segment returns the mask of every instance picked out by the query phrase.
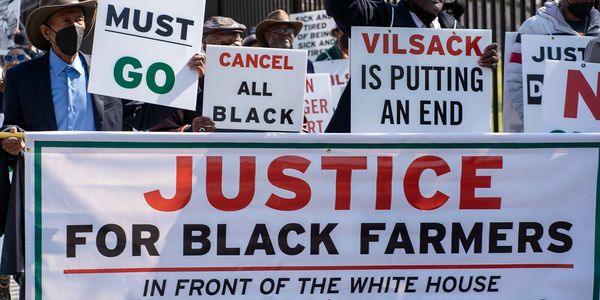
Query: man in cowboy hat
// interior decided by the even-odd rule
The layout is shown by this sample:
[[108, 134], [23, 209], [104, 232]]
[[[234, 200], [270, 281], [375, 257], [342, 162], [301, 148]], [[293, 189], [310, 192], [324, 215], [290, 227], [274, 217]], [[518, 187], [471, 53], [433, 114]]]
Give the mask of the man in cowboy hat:
[[[299, 21], [291, 21], [289, 15], [284, 10], [278, 9], [268, 14], [256, 27], [256, 37], [258, 41], [262, 46], [267, 48], [292, 49], [294, 39], [296, 37], [303, 27], [303, 23]], [[307, 66], [307, 73], [314, 73], [314, 67], [311, 61], [308, 59]]]

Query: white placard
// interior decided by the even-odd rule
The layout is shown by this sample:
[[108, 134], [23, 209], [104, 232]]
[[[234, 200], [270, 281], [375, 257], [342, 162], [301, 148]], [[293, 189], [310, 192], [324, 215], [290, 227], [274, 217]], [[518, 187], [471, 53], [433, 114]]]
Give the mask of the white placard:
[[314, 60], [317, 55], [336, 44], [336, 39], [331, 34], [332, 29], [337, 28], [333, 18], [328, 16], [324, 10], [316, 11], [302, 13], [290, 14], [290, 20], [299, 21], [303, 22], [303, 29], [294, 40], [293, 45], [295, 49], [299, 49], [308, 50], [308, 58]]
[[447, 135], [383, 134], [378, 135], [250, 134], [222, 134], [26, 133], [25, 139], [32, 150], [25, 153], [25, 202], [27, 299], [50, 300], [75, 300], [194, 299], [283, 299], [413, 300], [462, 299], [466, 300], [547, 299], [559, 300], [592, 299], [599, 277], [596, 251], [599, 154], [599, 134], [494, 135], [478, 134]]
[[503, 97], [503, 107], [502, 122], [503, 132], [523, 132], [523, 121], [520, 119], [518, 114], [513, 107], [512, 103], [513, 101], [508, 89], [507, 78], [508, 67], [510, 62], [511, 50], [514, 44], [515, 44], [515, 40], [518, 34], [517, 32], [506, 32], [505, 36], [504, 49], [505, 49], [503, 63], [504, 72]]
[[572, 62], [547, 61], [544, 75], [543, 102], [541, 106], [541, 127], [544, 132], [600, 132], [600, 94], [598, 90], [599, 85], [600, 64], [594, 63]]
[[306, 85], [304, 111], [307, 121], [306, 128], [309, 133], [324, 133], [334, 112], [334, 102], [332, 98], [332, 90], [330, 82], [330, 75], [325, 73], [318, 74], [306, 74]]
[[339, 59], [337, 60], [329, 60], [325, 61], [313, 62], [314, 68], [316, 73], [326, 73], [330, 74], [331, 80], [333, 105], [334, 109], [336, 107], [341, 95], [347, 84], [350, 80], [350, 67], [348, 59]]
[[9, 48], [14, 46], [14, 43], [12, 39], [13, 35], [19, 28], [19, 21], [21, 4], [21, 0], [0, 0], [0, 54], [5, 55], [9, 50]]
[[477, 62], [485, 47], [491, 43], [491, 30], [438, 30], [405, 28], [353, 27], [351, 43], [352, 104], [351, 109], [351, 133], [431, 132], [490, 132], [491, 123], [492, 73], [490, 69], [480, 67]]
[[306, 69], [307, 65], [306, 50], [291, 50], [245, 47], [217, 46], [207, 45], [207, 66], [204, 95], [203, 110], [204, 115], [211, 117], [219, 129], [261, 131], [299, 132], [302, 128]]
[[195, 1], [175, 0], [167, 2], [160, 0], [131, 0], [127, 1], [111, 0], [99, 0], [96, 21], [89, 89], [92, 93], [191, 110], [195, 110], [198, 85], [198, 73], [190, 69], [187, 64], [194, 54], [200, 52], [201, 46], [205, 0]]
[[521, 35], [522, 48], [523, 88], [524, 132], [545, 132], [541, 126], [541, 113], [542, 95], [544, 87], [544, 72], [546, 60], [575, 61], [583, 61], [585, 49], [589, 41], [595, 37], [567, 36], [533, 35]]

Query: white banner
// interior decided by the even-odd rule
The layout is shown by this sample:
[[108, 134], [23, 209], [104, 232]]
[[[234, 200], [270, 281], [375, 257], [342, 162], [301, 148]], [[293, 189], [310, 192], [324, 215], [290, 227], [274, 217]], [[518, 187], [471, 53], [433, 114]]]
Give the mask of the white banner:
[[201, 46], [205, 1], [174, 0], [167, 2], [160, 0], [99, 0], [96, 20], [89, 90], [92, 93], [175, 107], [191, 110], [195, 110], [198, 85], [198, 73], [190, 69], [187, 64], [194, 54], [200, 52]]
[[329, 74], [319, 73], [321, 74], [307, 74], [305, 95], [304, 114], [307, 119], [307, 124], [306, 128], [309, 133], [323, 133], [327, 127], [334, 112], [334, 102], [332, 99], [332, 92]]
[[307, 61], [306, 56], [306, 51], [260, 48], [221, 46], [208, 45], [206, 51], [207, 60], [203, 108], [204, 115], [211, 117], [219, 129], [263, 131], [298, 132], [302, 129], [305, 81]]
[[[508, 76], [504, 76], [503, 89], [503, 101], [502, 124], [503, 132], [523, 132], [523, 121], [519, 117], [518, 113], [514, 109], [512, 104], [513, 100], [509, 93], [507, 81]], [[505, 50], [503, 62], [503, 67], [506, 75], [508, 71], [508, 66], [510, 62], [510, 58], [512, 53], [510, 49], [512, 49], [518, 34], [517, 32], [505, 32], [505, 43], [504, 48]]]
[[317, 55], [336, 44], [336, 39], [331, 34], [332, 29], [337, 28], [333, 18], [328, 16], [325, 10], [291, 14], [289, 15], [291, 20], [303, 22], [303, 29], [294, 40], [293, 45], [295, 50], [296, 49], [308, 50], [308, 59], [314, 60]]
[[563, 132], [600, 132], [600, 92], [598, 88], [600, 84], [599, 78], [600, 70], [600, 64], [593, 63], [548, 61], [546, 63], [545, 80], [543, 92], [543, 102], [541, 106], [541, 127], [543, 131], [548, 132], [558, 131]]
[[546, 60], [575, 61], [583, 61], [584, 57], [584, 53], [587, 43], [595, 37], [569, 36], [531, 35], [521, 35], [522, 49], [523, 85], [524, 132], [545, 132], [541, 125], [541, 113], [542, 95], [544, 87], [544, 72]]
[[342, 93], [350, 79], [350, 67], [348, 59], [339, 59], [337, 60], [331, 60], [315, 62], [313, 63], [316, 73], [326, 73], [330, 74], [331, 78], [332, 94], [332, 99], [334, 100], [333, 107], [336, 107]]
[[27, 299], [47, 300], [162, 299], [193, 299], [203, 297], [218, 299], [477, 299], [597, 299], [600, 273], [594, 252], [598, 232], [597, 215], [600, 134], [492, 135], [404, 135], [206, 134], [26, 133], [26, 177]]
[[21, 0], [0, 0], [0, 54], [5, 55], [9, 50], [9, 48], [14, 46], [14, 43], [12, 39], [13, 35], [19, 28], [19, 21], [21, 4]]
[[351, 109], [351, 131], [357, 133], [430, 132], [489, 132], [491, 123], [491, 69], [479, 67], [477, 62], [485, 47], [491, 43], [491, 30], [438, 30], [405, 28], [353, 27], [351, 43], [352, 104]]

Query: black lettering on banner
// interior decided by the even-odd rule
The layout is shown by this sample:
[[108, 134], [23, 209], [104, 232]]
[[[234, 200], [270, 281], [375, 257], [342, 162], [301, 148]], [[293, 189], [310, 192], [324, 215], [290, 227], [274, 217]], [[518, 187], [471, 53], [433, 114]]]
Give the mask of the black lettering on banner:
[[467, 237], [461, 223], [452, 223], [452, 232], [451, 239], [452, 237], [451, 248], [452, 246], [451, 253], [455, 254], [460, 252], [459, 245], [464, 249], [465, 253], [469, 253], [469, 249], [473, 246], [473, 253], [482, 253], [483, 233], [483, 223], [478, 222], [473, 225]]
[[[381, 80], [376, 72], [380, 72], [382, 68], [378, 65], [372, 65], [370, 66], [369, 67], [369, 72], [370, 78], [374, 80], [374, 81], [369, 80], [369, 88], [373, 90], [377, 90], [381, 87], [382, 83]], [[365, 65], [361, 65], [361, 89], [365, 90], [367, 89], [366, 84], [367, 86], [367, 73], [366, 75], [367, 66]]]
[[[210, 250], [211, 246], [211, 242], [208, 238], [211, 232], [210, 228], [206, 225], [202, 224], [184, 224], [183, 231], [183, 256], [198, 255], [203, 255], [207, 254]], [[199, 248], [194, 248], [194, 243], [200, 243], [201, 247]], [[195, 232], [199, 232], [199, 235], [195, 235]]]
[[386, 223], [363, 223], [361, 225], [360, 254], [369, 254], [369, 242], [379, 242], [379, 234], [371, 234], [371, 231], [377, 230], [382, 232], [386, 227]]
[[281, 124], [285, 124], [286, 123], [292, 125], [294, 124], [292, 119], [291, 117], [291, 113], [295, 110], [293, 109], [281, 109]]
[[256, 224], [252, 233], [245, 252], [244, 255], [254, 255], [256, 250], [264, 250], [266, 255], [275, 255], [275, 251], [268, 231], [266, 225], [267, 224]]
[[[541, 253], [542, 249], [539, 242], [542, 238], [544, 234], [544, 229], [541, 223], [534, 222], [524, 222], [519, 224], [518, 252], [523, 253], [527, 252], [527, 244], [529, 244], [534, 252]], [[531, 229], [533, 232], [532, 234], [528, 234]]]
[[321, 232], [320, 229], [321, 224], [316, 223], [311, 225], [311, 240], [310, 251], [311, 255], [316, 255], [320, 254], [320, 244], [324, 245], [326, 249], [328, 254], [332, 254], [337, 255], [339, 253], [331, 237], [331, 233], [335, 228], [339, 224], [335, 223], [328, 223]]
[[409, 124], [409, 104], [410, 104], [409, 100], [396, 100], [395, 105], [392, 105], [392, 103], [388, 98], [384, 102], [383, 110], [381, 120], [381, 125], [388, 124], [392, 125], [397, 124]]
[[217, 227], [217, 255], [240, 255], [240, 248], [234, 247], [228, 247], [227, 244], [227, 224], [218, 224]]
[[89, 224], [84, 225], [66, 225], [66, 257], [71, 258], [76, 256], [76, 245], [86, 245], [86, 238], [77, 236], [78, 233], [87, 233], [93, 231], [93, 225]]
[[278, 243], [279, 247], [284, 254], [292, 256], [297, 255], [303, 252], [306, 247], [298, 243], [294, 248], [289, 245], [288, 238], [290, 232], [294, 232], [298, 235], [305, 233], [305, 228], [301, 225], [296, 223], [292, 223], [287, 225], [283, 226], [279, 233], [278, 238]]
[[[145, 280], [143, 295], [144, 297], [151, 296], [155, 296], [155, 293], [157, 293], [156, 297], [157, 296], [164, 296], [166, 288], [167, 281], [168, 280], [164, 279], [160, 282], [155, 279], [150, 280]], [[147, 290], [150, 289], [150, 291]]]
[[534, 74], [527, 74], [527, 85], [524, 89], [527, 93], [526, 95], [528, 100], [528, 104], [533, 105], [541, 105], [542, 101], [543, 87], [544, 75]]
[[396, 223], [392, 232], [385, 251], [385, 254], [394, 254], [396, 249], [404, 249], [405, 254], [414, 254], [415, 252], [410, 236], [406, 227], [405, 223]]
[[338, 285], [341, 280], [341, 277], [325, 277], [321, 278], [313, 277], [302, 277], [297, 279], [301, 283], [300, 290], [300, 294], [338, 294], [339, 292]]
[[245, 123], [249, 123], [252, 121], [255, 123], [260, 123], [260, 122], [256, 108], [252, 107], [249, 112], [245, 121]]
[[[430, 243], [437, 254], [441, 254], [446, 253], [441, 243], [444, 238], [446, 234], [446, 230], [443, 224], [437, 223], [421, 223], [420, 245], [420, 253], [425, 254], [429, 253], [428, 250]], [[429, 235], [431, 231], [433, 231], [433, 235]]]
[[548, 246], [548, 250], [555, 253], [563, 253], [567, 252], [571, 249], [573, 245], [573, 241], [571, 237], [564, 233], [560, 232], [561, 229], [568, 232], [571, 228], [572, 224], [568, 222], [556, 222], [550, 225], [549, 232], [548, 232], [550, 237], [554, 240], [562, 243], [562, 245], [558, 245], [554, 243], [552, 243]]
[[[150, 256], [159, 256], [159, 253], [155, 245], [158, 240], [160, 236], [159, 230], [156, 226], [148, 224], [132, 224], [132, 256], [141, 256], [141, 250], [142, 246], [144, 247]], [[148, 233], [148, 237], [142, 237], [142, 233]]]
[[512, 246], [505, 246], [499, 245], [499, 241], [506, 241], [507, 237], [507, 233], [499, 232], [502, 230], [508, 230], [513, 228], [513, 223], [505, 222], [494, 222], [490, 224], [489, 241], [489, 253], [512, 253]]
[[217, 122], [224, 121], [226, 118], [226, 108], [222, 106], [215, 106], [213, 109], [213, 121]]
[[[114, 27], [122, 26], [120, 27], [124, 29], [128, 29], [129, 20], [130, 8], [124, 8], [118, 16], [116, 11], [114, 5], [110, 4], [108, 6], [106, 25], [108, 27], [116, 26]], [[115, 25], [112, 25], [114, 21]]]
[[161, 15], [157, 17], [157, 25], [160, 27], [156, 31], [157, 34], [164, 37], [170, 37], [173, 33], [173, 28], [170, 24], [174, 19], [173, 17], [166, 15]]
[[[126, 234], [122, 227], [116, 224], [108, 224], [101, 227], [98, 232], [96, 240], [97, 250], [98, 248], [99, 253], [106, 257], [115, 257], [121, 254], [125, 250], [127, 239]], [[111, 233], [115, 236], [116, 242], [114, 248], [109, 248], [107, 244], [107, 236]]]

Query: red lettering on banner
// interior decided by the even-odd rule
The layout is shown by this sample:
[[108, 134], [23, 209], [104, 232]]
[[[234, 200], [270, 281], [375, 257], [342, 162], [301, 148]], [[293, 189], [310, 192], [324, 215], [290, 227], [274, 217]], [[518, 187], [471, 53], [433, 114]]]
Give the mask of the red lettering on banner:
[[564, 115], [565, 118], [577, 118], [578, 114], [579, 95], [583, 100], [596, 120], [600, 120], [600, 78], [597, 77], [596, 84], [596, 94], [580, 70], [568, 70], [566, 89]]
[[297, 195], [293, 198], [284, 198], [274, 194], [270, 196], [266, 203], [266, 206], [277, 210], [288, 211], [300, 210], [308, 204], [311, 198], [311, 187], [307, 182], [299, 178], [290, 176], [284, 174], [284, 170], [291, 169], [305, 173], [312, 161], [299, 156], [282, 156], [272, 161], [268, 169], [268, 179], [270, 183], [279, 188], [292, 192]]
[[255, 192], [256, 162], [256, 158], [252, 156], [240, 156], [240, 163], [239, 191], [237, 196], [230, 198], [225, 197], [223, 193], [223, 183], [222, 156], [209, 156], [205, 158], [207, 162], [206, 173], [206, 192], [208, 202], [216, 209], [224, 211], [238, 211], [248, 206], [253, 199]]
[[307, 78], [306, 81], [306, 93], [314, 93], [314, 83], [312, 78]]
[[367, 51], [369, 54], [373, 54], [375, 52], [378, 42], [380, 36], [381, 35], [377, 33], [373, 35], [373, 39], [371, 42], [371, 39], [368, 33], [363, 33], [362, 35], [363, 41], [367, 50]]
[[444, 49], [443, 49], [441, 41], [439, 36], [437, 35], [433, 35], [430, 43], [428, 48], [427, 55], [431, 55], [435, 52], [437, 52], [438, 55], [445, 55]]
[[500, 209], [501, 203], [501, 197], [475, 197], [475, 188], [491, 188], [491, 176], [477, 176], [477, 169], [502, 169], [503, 165], [503, 158], [500, 156], [466, 156], [462, 158], [462, 171], [460, 183], [460, 209]]
[[159, 190], [155, 190], [144, 193], [144, 197], [149, 206], [156, 210], [166, 212], [171, 212], [179, 210], [185, 207], [189, 202], [191, 198], [192, 190], [193, 166], [193, 158], [190, 156], [178, 156], [176, 159], [177, 163], [176, 170], [176, 191], [173, 198], [164, 198]]
[[462, 50], [454, 48], [453, 43], [457, 42], [458, 43], [462, 43], [462, 41], [463, 41], [461, 37], [457, 35], [452, 35], [454, 36], [449, 37], [447, 41], [447, 50], [450, 55], [457, 56], [462, 54], [463, 52]]
[[419, 34], [414, 34], [416, 35], [411, 35], [409, 39], [409, 44], [413, 47], [409, 51], [410, 54], [417, 55], [424, 53], [425, 49], [425, 48], [422, 42], [424, 38], [424, 36]]
[[322, 157], [322, 164], [321, 168], [324, 170], [336, 170], [336, 189], [335, 210], [350, 210], [351, 188], [352, 170], [367, 170], [367, 157], [363, 156], [347, 156], [339, 157], [329, 156], [327, 157]]
[[219, 58], [219, 62], [221, 66], [226, 67], [251, 68], [259, 69], [289, 70], [294, 70], [293, 66], [289, 65], [289, 57], [285, 55], [271, 55], [265, 54], [261, 55], [257, 54], [247, 54], [235, 53], [231, 61], [232, 54], [227, 52], [222, 52]]
[[473, 56], [472, 51], [475, 51], [475, 55], [477, 56], [481, 56], [483, 54], [481, 48], [479, 47], [479, 43], [482, 38], [482, 36], [478, 36], [474, 37], [470, 36], [466, 36], [466, 44], [465, 51], [467, 56]]
[[448, 173], [451, 171], [449, 165], [442, 158], [435, 156], [424, 156], [416, 159], [409, 165], [404, 178], [404, 190], [407, 201], [415, 208], [421, 210], [433, 210], [438, 208], [445, 204], [448, 200], [449, 196], [439, 191], [429, 198], [423, 196], [420, 190], [419, 184], [422, 173], [426, 170], [433, 170], [438, 177]]
[[376, 193], [376, 210], [391, 210], [392, 188], [393, 166], [393, 157], [389, 156], [384, 157], [378, 157], [378, 161]]
[[402, 48], [399, 48], [399, 35], [395, 34], [393, 36], [393, 54], [398, 54], [402, 55], [407, 53], [407, 50]]

